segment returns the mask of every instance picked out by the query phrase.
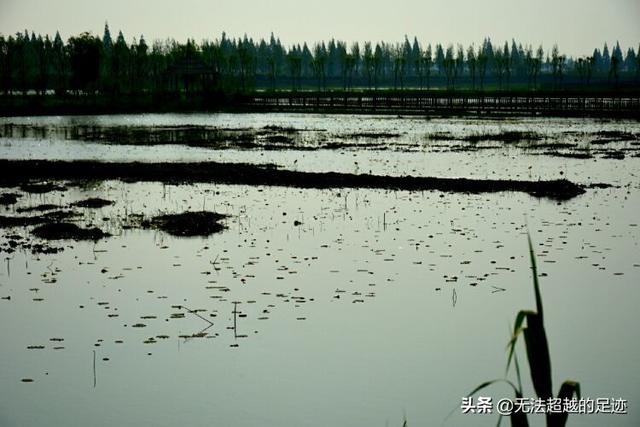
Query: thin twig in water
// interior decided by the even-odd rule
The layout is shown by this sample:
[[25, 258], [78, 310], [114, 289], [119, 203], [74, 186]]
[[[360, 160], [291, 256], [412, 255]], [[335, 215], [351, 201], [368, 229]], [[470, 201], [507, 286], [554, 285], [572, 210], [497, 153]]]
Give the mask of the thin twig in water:
[[216, 265], [219, 255], [216, 255], [215, 259], [212, 261], [210, 261], [210, 264], [214, 266]]
[[234, 332], [234, 338], [236, 339], [238, 338], [237, 331], [237, 306], [238, 302], [233, 302], [234, 306], [233, 312], [234, 318], [233, 320], [234, 322], [233, 328]]
[[93, 387], [96, 388], [97, 381], [96, 376], [96, 352], [97, 351], [93, 350]]
[[182, 305], [176, 305], [175, 307], [179, 309], [184, 309], [190, 313], [193, 314], [211, 325], [213, 325], [213, 322], [212, 322], [199, 314], [194, 310], [192, 310]]
[[213, 326], [213, 323], [209, 325], [195, 334], [192, 334], [192, 336], [184, 338], [184, 343], [186, 343], [195, 338], [195, 337], [199, 337], [203, 336], [204, 332], [205, 332]]

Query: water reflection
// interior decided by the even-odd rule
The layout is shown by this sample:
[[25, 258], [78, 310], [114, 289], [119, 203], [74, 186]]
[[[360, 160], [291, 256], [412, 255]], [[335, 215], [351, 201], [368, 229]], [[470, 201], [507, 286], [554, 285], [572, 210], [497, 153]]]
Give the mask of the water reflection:
[[430, 119], [337, 115], [236, 114], [157, 115], [12, 118], [0, 118], [0, 158], [17, 159], [97, 159], [105, 161], [220, 161], [276, 164], [296, 171], [366, 173], [385, 175], [418, 175], [510, 179], [555, 179], [565, 177], [575, 182], [589, 184], [605, 182], [624, 186], [630, 180], [629, 168], [618, 168], [617, 162], [626, 159], [636, 164], [640, 148], [640, 127], [638, 122], [556, 118], [470, 119]]
[[[590, 160], [544, 156], [520, 157], [519, 149], [504, 148], [469, 152], [390, 152], [384, 156], [347, 150], [316, 152], [311, 157], [288, 151], [267, 154], [282, 164], [298, 159], [297, 168], [354, 168], [387, 168], [401, 174], [415, 169], [426, 175], [556, 174], [560, 169], [584, 182], [615, 182], [620, 188], [592, 188], [585, 194], [561, 205], [520, 194], [504, 193], [487, 195], [365, 190], [308, 190], [217, 185], [167, 185], [152, 183], [92, 182], [81, 186], [59, 185], [50, 192], [29, 193], [17, 188], [2, 191], [20, 194], [15, 203], [1, 208], [3, 216], [38, 216], [43, 205], [65, 207], [96, 198], [115, 202], [95, 208], [72, 207], [82, 215], [74, 219], [84, 228], [97, 227], [112, 235], [97, 241], [52, 241], [55, 253], [35, 253], [18, 242], [47, 243], [31, 236], [34, 225], [1, 228], [0, 241], [6, 265], [0, 276], [0, 331], [3, 341], [0, 376], [0, 412], [9, 425], [68, 425], [70, 413], [82, 425], [175, 425], [187, 419], [195, 425], [345, 425], [368, 426], [401, 419], [404, 407], [410, 424], [439, 425], [469, 386], [504, 368], [505, 326], [512, 323], [514, 311], [531, 303], [530, 275], [523, 217], [528, 217], [539, 262], [554, 366], [563, 376], [580, 378], [586, 395], [605, 397], [615, 395], [637, 402], [639, 344], [624, 334], [613, 333], [637, 322], [637, 306], [640, 302], [637, 211], [640, 201], [635, 158]], [[140, 218], [205, 209], [228, 215], [226, 230], [204, 238], [175, 238], [162, 231], [130, 226]], [[428, 125], [416, 120], [384, 119], [342, 118], [335, 126], [346, 125], [345, 133], [370, 132], [368, 126], [405, 137]], [[332, 118], [270, 116], [256, 119], [255, 127], [274, 125], [335, 131]], [[579, 127], [637, 132], [633, 124], [557, 120], [537, 132], [562, 135]], [[529, 120], [519, 123], [478, 122], [474, 131], [511, 126], [520, 129], [540, 125], [541, 121]], [[140, 117], [140, 123], [171, 121], [210, 124], [211, 117]], [[432, 130], [457, 132], [471, 125], [456, 120], [429, 122]], [[580, 419], [580, 425], [629, 425], [630, 417]], [[452, 425], [477, 425], [477, 418], [455, 417]], [[5, 155], [25, 141], [3, 139]], [[100, 126], [120, 123], [125, 118], [100, 118]], [[230, 150], [209, 150], [211, 156], [233, 156]], [[43, 154], [57, 143], [41, 143]], [[255, 162], [261, 152], [245, 152]], [[63, 119], [41, 118], [44, 124]]]

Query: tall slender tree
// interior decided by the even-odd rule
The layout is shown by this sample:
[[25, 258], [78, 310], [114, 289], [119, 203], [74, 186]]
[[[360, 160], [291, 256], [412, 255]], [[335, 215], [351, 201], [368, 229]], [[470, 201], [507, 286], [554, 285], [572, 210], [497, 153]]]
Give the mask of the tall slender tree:
[[467, 67], [469, 71], [469, 74], [471, 82], [471, 86], [474, 91], [476, 88], [476, 81], [477, 61], [474, 46], [470, 45], [467, 50]]
[[432, 49], [430, 43], [426, 49], [423, 56], [423, 68], [426, 81], [426, 89], [429, 90], [430, 88], [430, 80], [433, 63]]
[[71, 68], [71, 78], [72, 88], [79, 93], [94, 93], [98, 89], [98, 85], [100, 69], [100, 61], [102, 46], [101, 40], [93, 36], [89, 33], [85, 32], [75, 37], [71, 37], [68, 41], [68, 45]]

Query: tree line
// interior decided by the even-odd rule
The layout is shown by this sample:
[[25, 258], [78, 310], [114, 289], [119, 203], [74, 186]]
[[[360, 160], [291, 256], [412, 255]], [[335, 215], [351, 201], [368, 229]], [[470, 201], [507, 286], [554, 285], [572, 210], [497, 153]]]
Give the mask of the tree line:
[[75, 93], [112, 95], [197, 90], [245, 92], [257, 89], [322, 90], [363, 88], [370, 89], [432, 89], [436, 88], [477, 90], [522, 88], [535, 89], [600, 86], [637, 85], [640, 79], [640, 45], [637, 51], [630, 47], [624, 53], [618, 43], [610, 50], [605, 42], [603, 49], [595, 48], [592, 55], [574, 58], [560, 52], [556, 44], [549, 50], [512, 41], [494, 45], [488, 37], [477, 46], [422, 44], [416, 38], [398, 43], [348, 43], [334, 39], [309, 46], [305, 43], [286, 47], [272, 34], [269, 40], [254, 41], [250, 38], [228, 38], [224, 32], [220, 38], [211, 41], [178, 43], [174, 40], [154, 41], [150, 46], [143, 36], [128, 43], [121, 31], [113, 40], [107, 23], [102, 37], [86, 33], [70, 37], [65, 43], [57, 32], [53, 38], [26, 31], [5, 37], [0, 34], [0, 90], [3, 95], [18, 94]]

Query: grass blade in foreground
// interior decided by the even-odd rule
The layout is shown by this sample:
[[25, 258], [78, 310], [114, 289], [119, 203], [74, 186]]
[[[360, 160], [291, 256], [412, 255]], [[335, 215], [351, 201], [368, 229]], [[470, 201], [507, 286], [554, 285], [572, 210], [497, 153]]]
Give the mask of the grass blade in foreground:
[[[536, 311], [524, 310], [519, 311], [514, 322], [513, 332], [508, 344], [507, 375], [512, 360], [515, 356], [515, 347], [520, 334], [524, 335], [525, 343], [533, 386], [539, 399], [546, 400], [552, 398], [553, 394], [550, 353], [543, 318], [543, 306], [538, 277], [536, 260], [530, 235], [527, 234], [528, 243], [533, 279], [534, 290], [536, 302]], [[517, 398], [523, 398], [519, 366], [516, 359], [515, 361], [519, 387], [517, 387], [506, 378], [489, 381], [481, 384], [469, 393], [468, 397], [497, 382], [505, 382], [511, 385]], [[580, 398], [580, 384], [573, 381], [565, 381], [562, 385], [558, 395], [560, 400], [571, 399], [574, 395]], [[559, 413], [550, 413], [547, 407], [546, 420], [548, 427], [565, 427], [569, 414], [563, 411]], [[518, 411], [510, 415], [512, 427], [529, 426], [526, 414]], [[497, 423], [500, 425], [501, 417]]]

